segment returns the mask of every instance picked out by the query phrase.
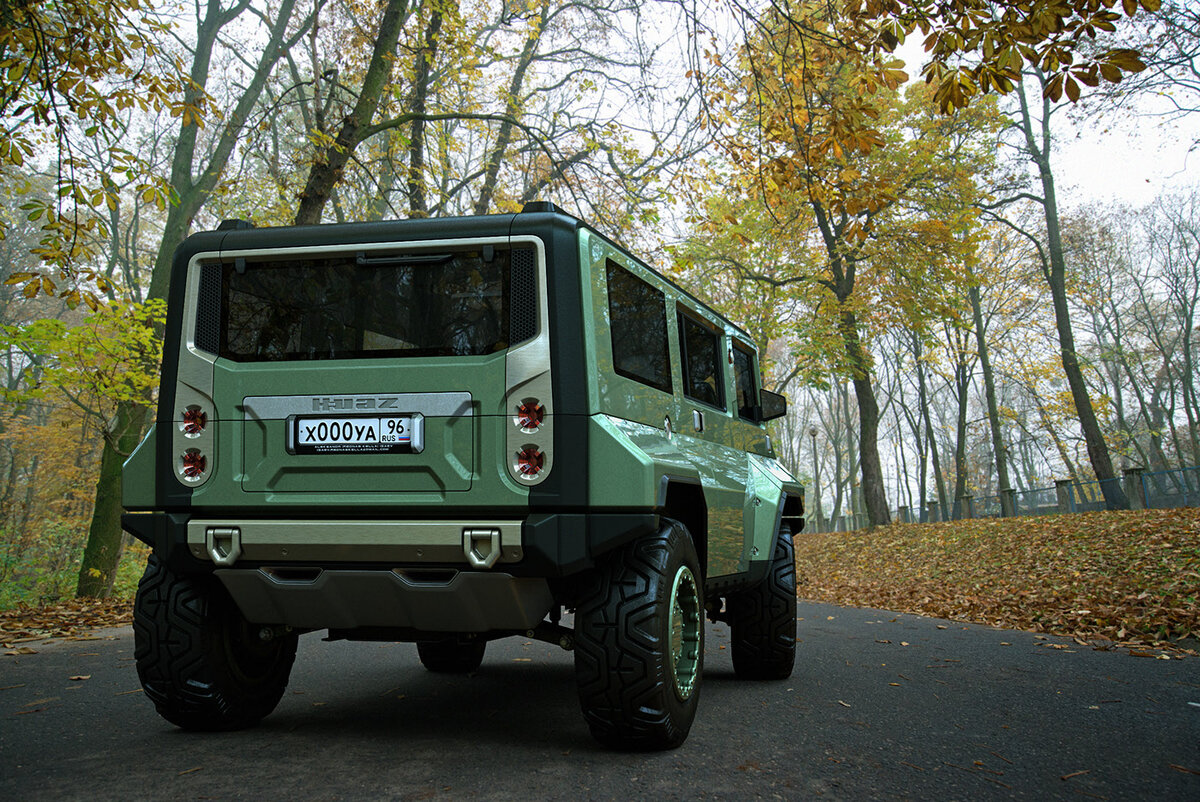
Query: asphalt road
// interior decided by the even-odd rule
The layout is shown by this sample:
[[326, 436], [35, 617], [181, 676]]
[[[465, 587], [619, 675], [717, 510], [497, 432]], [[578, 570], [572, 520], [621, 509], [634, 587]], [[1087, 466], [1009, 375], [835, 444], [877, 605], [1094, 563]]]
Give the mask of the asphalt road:
[[1076, 646], [1071, 641], [877, 611], [801, 604], [797, 670], [787, 682], [745, 683], [734, 680], [724, 625], [710, 628], [699, 714], [688, 741], [678, 750], [650, 755], [605, 752], [592, 742], [576, 706], [571, 655], [549, 645], [517, 638], [493, 643], [478, 674], [452, 678], [423, 671], [410, 644], [323, 643], [316, 634], [303, 637], [291, 684], [278, 710], [253, 731], [205, 735], [183, 733], [159, 718], [138, 688], [130, 629], [105, 631], [99, 640], [30, 644], [37, 654], [0, 657], [0, 794], [9, 799], [572, 799], [880, 799], [1079, 798], [1200, 800], [1200, 658], [1162, 660]]

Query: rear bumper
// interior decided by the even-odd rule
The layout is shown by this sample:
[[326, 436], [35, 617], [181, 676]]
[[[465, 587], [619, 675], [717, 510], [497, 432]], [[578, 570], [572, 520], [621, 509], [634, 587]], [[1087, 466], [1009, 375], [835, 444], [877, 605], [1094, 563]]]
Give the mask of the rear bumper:
[[209, 573], [217, 569], [304, 565], [325, 568], [351, 567], [385, 570], [410, 567], [441, 568], [468, 571], [502, 571], [516, 577], [558, 578], [591, 568], [602, 555], [639, 536], [657, 531], [660, 518], [652, 513], [537, 513], [515, 518], [510, 510], [508, 515], [462, 519], [405, 519], [399, 515], [390, 519], [314, 519], [310, 517], [260, 519], [238, 515], [171, 513], [127, 513], [121, 517], [124, 530], [153, 548], [174, 572], [182, 574]]

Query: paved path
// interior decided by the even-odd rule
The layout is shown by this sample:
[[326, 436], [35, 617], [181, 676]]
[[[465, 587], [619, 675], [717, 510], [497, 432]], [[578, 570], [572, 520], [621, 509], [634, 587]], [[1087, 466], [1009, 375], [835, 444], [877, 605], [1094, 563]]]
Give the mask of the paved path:
[[700, 712], [688, 742], [677, 751], [648, 755], [603, 752], [590, 740], [577, 708], [570, 655], [546, 644], [516, 638], [492, 643], [480, 673], [467, 677], [434, 676], [421, 669], [411, 644], [322, 643], [317, 635], [304, 636], [289, 690], [276, 713], [255, 730], [211, 735], [187, 734], [160, 720], [138, 689], [130, 629], [107, 631], [102, 640], [36, 644], [33, 656], [0, 656], [0, 793], [10, 799], [572, 799], [874, 799], [1083, 798], [1200, 800], [1200, 658], [1161, 660], [1093, 650], [1064, 640], [877, 611], [801, 604], [797, 671], [787, 683], [743, 683], [733, 679], [725, 626], [710, 627]]

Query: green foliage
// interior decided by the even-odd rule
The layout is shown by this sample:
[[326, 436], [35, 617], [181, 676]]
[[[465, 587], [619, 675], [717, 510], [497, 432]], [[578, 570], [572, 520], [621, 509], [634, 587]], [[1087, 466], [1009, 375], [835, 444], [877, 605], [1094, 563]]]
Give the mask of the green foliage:
[[102, 307], [79, 323], [73, 324], [57, 318], [40, 318], [24, 324], [0, 327], [0, 348], [18, 350], [40, 368], [40, 381], [34, 385], [4, 392], [4, 400], [11, 402], [24, 402], [44, 398], [48, 392], [58, 392], [84, 411], [101, 421], [107, 421], [120, 403], [144, 403], [157, 386], [161, 341], [156, 332], [165, 323], [166, 301], [152, 300], [139, 304], [112, 302]]
[[0, 532], [0, 610], [7, 610], [22, 604], [31, 605], [42, 604], [72, 597], [74, 593], [79, 561], [83, 548], [83, 534], [73, 530], [62, 521], [41, 528], [36, 537], [26, 539], [26, 543], [21, 543], [7, 532]]

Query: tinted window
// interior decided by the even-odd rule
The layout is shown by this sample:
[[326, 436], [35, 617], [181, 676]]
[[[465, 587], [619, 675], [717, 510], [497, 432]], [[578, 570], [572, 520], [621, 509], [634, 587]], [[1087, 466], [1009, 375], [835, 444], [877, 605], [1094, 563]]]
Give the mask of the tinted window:
[[672, 391], [664, 293], [651, 286], [610, 260], [606, 266], [611, 339], [615, 373], [643, 383], [668, 393]]
[[740, 344], [735, 342], [733, 350], [737, 409], [739, 417], [749, 420], [756, 420], [755, 409], [757, 405], [757, 397], [753, 353]]
[[684, 393], [690, 398], [724, 410], [724, 397], [718, 334], [699, 322], [681, 314], [679, 318], [683, 373]]
[[354, 254], [222, 265], [221, 332], [220, 355], [238, 361], [271, 361], [378, 357], [483, 355], [507, 348], [509, 335], [508, 298], [509, 252], [495, 249], [489, 262], [479, 252], [361, 257]]

